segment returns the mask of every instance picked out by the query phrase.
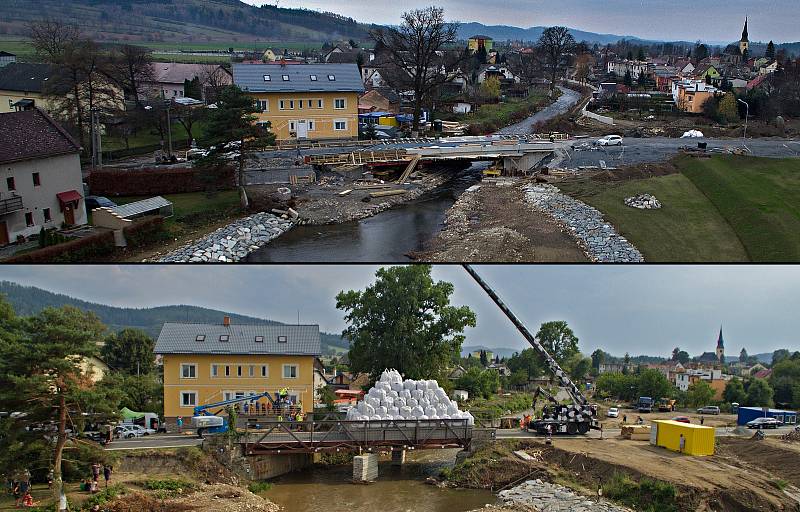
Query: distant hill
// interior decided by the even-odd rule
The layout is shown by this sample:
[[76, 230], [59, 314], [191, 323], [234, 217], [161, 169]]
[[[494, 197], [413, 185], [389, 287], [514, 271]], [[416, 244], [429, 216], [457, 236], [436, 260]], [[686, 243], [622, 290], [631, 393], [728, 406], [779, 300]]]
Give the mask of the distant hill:
[[320, 42], [353, 38], [357, 40], [366, 37], [369, 26], [333, 13], [324, 13], [303, 9], [280, 8], [273, 5], [258, 7], [236, 0], [1, 0], [0, 5], [0, 34], [27, 35], [29, 22], [49, 18], [78, 24], [85, 33], [100, 41], [163, 42], [245, 42], [257, 40], [270, 41], [297, 41]]
[[[220, 323], [224, 316], [230, 316], [232, 323], [246, 324], [263, 323], [281, 325], [281, 322], [189, 305], [174, 305], [149, 308], [123, 308], [98, 304], [47, 291], [39, 288], [21, 285], [7, 281], [0, 281], [0, 293], [6, 296], [19, 316], [33, 316], [46, 307], [59, 307], [65, 305], [72, 305], [81, 309], [94, 312], [110, 330], [117, 331], [127, 328], [136, 328], [144, 331], [154, 338], [159, 335], [162, 325], [167, 322]], [[326, 354], [349, 349], [349, 343], [336, 334], [321, 333], [322, 352]]]
[[[751, 356], [757, 358], [757, 360], [763, 364], [772, 364], [772, 355], [774, 355], [770, 352], [768, 353], [751, 354]], [[726, 356], [725, 359], [727, 363], [735, 362], [739, 361], [739, 356]]]
[[[523, 28], [505, 25], [492, 25], [490, 26], [479, 23], [462, 23], [459, 28], [459, 36], [464, 39], [477, 34], [489, 36], [493, 39], [501, 41], [513, 40], [530, 41], [537, 41], [547, 27], [539, 26], [527, 28]], [[611, 43], [615, 43], [622, 39], [636, 41], [644, 41], [639, 38], [632, 36], [626, 36], [610, 34], [602, 34], [578, 30], [570, 27], [570, 32], [577, 41], [586, 41], [590, 43], [597, 43], [602, 45]]]

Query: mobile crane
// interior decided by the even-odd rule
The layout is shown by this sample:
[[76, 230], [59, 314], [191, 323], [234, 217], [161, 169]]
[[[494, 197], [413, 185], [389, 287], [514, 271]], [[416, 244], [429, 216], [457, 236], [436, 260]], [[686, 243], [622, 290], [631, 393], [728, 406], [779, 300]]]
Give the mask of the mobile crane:
[[542, 434], [552, 433], [585, 434], [591, 429], [599, 429], [599, 423], [596, 418], [597, 414], [596, 408], [591, 405], [578, 387], [536, 338], [499, 297], [496, 293], [469, 264], [463, 264], [464, 269], [484, 290], [529, 343], [542, 357], [550, 370], [557, 378], [561, 387], [565, 389], [572, 399], [572, 404], [562, 404], [546, 391], [540, 387], [535, 392], [532, 406], [535, 407], [539, 395], [544, 395], [551, 404], [544, 407], [542, 419], [531, 420], [528, 428]]
[[242, 402], [255, 401], [265, 397], [272, 403], [273, 407], [277, 407], [276, 401], [269, 392], [265, 392], [255, 395], [249, 395], [198, 406], [193, 409], [192, 426], [196, 429], [198, 437], [203, 438], [204, 433], [210, 433], [214, 434], [227, 432], [229, 426], [227, 418], [216, 415], [223, 410], [220, 409], [213, 413], [210, 409], [229, 405]]

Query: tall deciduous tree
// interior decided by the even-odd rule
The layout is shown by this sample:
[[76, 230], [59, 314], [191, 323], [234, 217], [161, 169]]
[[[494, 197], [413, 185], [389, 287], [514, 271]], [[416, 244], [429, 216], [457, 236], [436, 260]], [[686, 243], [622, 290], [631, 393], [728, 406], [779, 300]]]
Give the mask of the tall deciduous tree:
[[687, 402], [690, 407], [701, 407], [706, 405], [710, 402], [714, 395], [714, 391], [708, 383], [702, 380], [699, 380], [689, 385], [686, 398]]
[[[413, 90], [414, 117], [412, 127], [414, 134], [418, 133], [422, 109], [432, 92], [442, 84], [452, 80], [456, 75], [440, 71], [442, 60], [439, 53], [457, 42], [458, 24], [445, 22], [443, 8], [432, 6], [403, 13], [401, 26], [394, 28], [382, 27], [372, 30], [370, 34], [375, 43], [387, 49], [391, 53], [393, 65], [399, 68], [399, 72], [390, 75], [390, 81], [395, 88]], [[465, 50], [462, 59], [466, 56]]]
[[748, 384], [746, 402], [746, 406], [765, 407], [770, 407], [774, 405], [773, 398], [773, 390], [766, 380], [755, 378]]
[[152, 55], [149, 49], [141, 46], [131, 45], [121, 45], [112, 50], [110, 58], [109, 76], [124, 92], [127, 99], [134, 101], [138, 110], [144, 108], [143, 99], [146, 95], [145, 85], [149, 82], [154, 82], [156, 77], [153, 66]]
[[597, 349], [591, 354], [592, 364], [592, 368], [597, 371], [599, 371], [600, 365], [604, 363], [606, 359], [606, 353], [601, 349]]
[[546, 28], [537, 43], [537, 47], [544, 58], [544, 63], [550, 79], [550, 87], [552, 92], [555, 88], [559, 72], [565, 68], [569, 54], [571, 54], [576, 44], [574, 37], [570, 33], [568, 28], [560, 26]]
[[380, 268], [376, 273], [376, 281], [363, 291], [342, 291], [336, 297], [336, 307], [346, 312], [345, 319], [348, 325], [341, 335], [351, 342], [349, 357], [352, 371], [369, 373], [373, 380], [386, 368], [395, 368], [410, 379], [440, 378], [454, 353], [460, 353], [464, 327], [476, 325], [476, 315], [466, 306], [451, 306], [450, 299], [454, 289], [452, 284], [444, 281], [433, 282], [429, 264]]
[[102, 350], [102, 354], [107, 364], [115, 369], [132, 375], [143, 374], [149, 374], [154, 368], [154, 358], [153, 351], [155, 344], [154, 340], [146, 333], [138, 329], [128, 328], [117, 333], [113, 333], [106, 337]]
[[555, 360], [561, 365], [569, 358], [578, 352], [578, 339], [565, 321], [552, 321], [542, 323], [535, 337]]
[[723, 393], [723, 399], [729, 403], [737, 403], [741, 404], [745, 403], [747, 396], [742, 381], [735, 377], [726, 383]]

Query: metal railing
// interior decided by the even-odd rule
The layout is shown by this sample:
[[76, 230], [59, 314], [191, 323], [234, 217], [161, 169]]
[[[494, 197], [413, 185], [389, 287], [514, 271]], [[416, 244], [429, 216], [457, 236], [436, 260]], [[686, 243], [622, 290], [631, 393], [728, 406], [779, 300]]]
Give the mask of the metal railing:
[[23, 209], [23, 202], [21, 196], [14, 196], [7, 199], [0, 200], [0, 215], [3, 215], [15, 212]]

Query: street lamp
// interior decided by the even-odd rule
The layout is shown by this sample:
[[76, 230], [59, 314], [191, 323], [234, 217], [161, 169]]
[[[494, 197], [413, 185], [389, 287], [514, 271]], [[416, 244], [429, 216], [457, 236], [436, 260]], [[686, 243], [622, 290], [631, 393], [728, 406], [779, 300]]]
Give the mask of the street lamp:
[[749, 115], [749, 104], [745, 101], [741, 99], [737, 98], [737, 101], [745, 105], [746, 107], [746, 116], [745, 121], [744, 134], [743, 138], [745, 143], [746, 143], [746, 138], [747, 126]]

